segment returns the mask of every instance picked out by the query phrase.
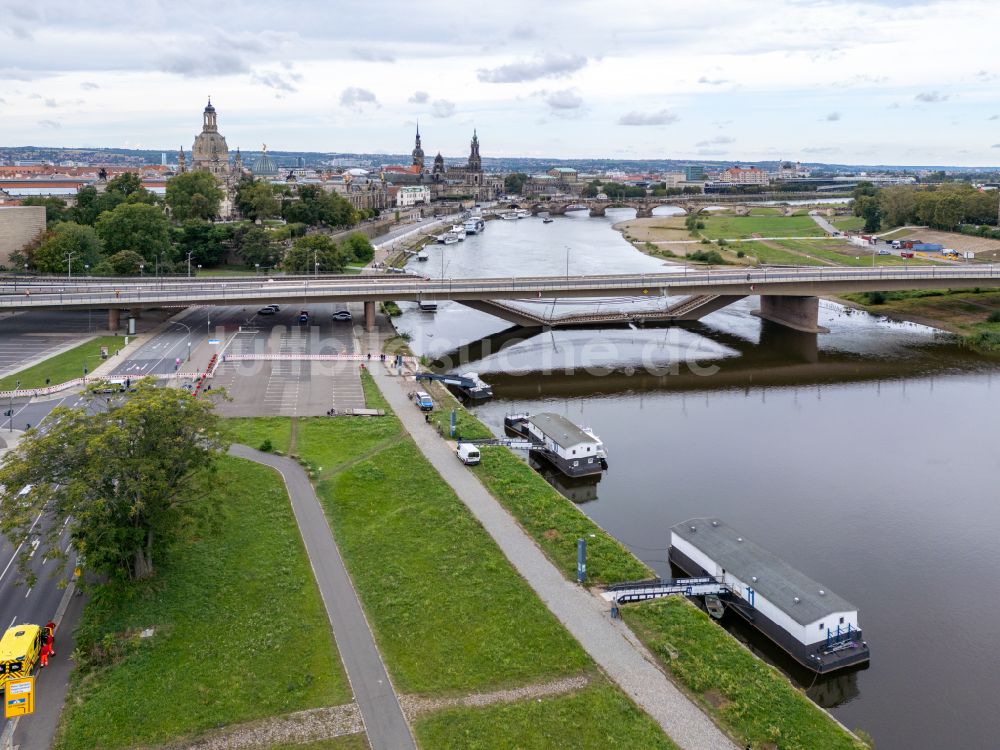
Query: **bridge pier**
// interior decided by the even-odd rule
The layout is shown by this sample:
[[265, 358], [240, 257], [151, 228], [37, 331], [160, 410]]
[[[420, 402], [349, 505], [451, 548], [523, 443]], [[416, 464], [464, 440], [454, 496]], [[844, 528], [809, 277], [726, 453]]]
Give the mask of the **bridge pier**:
[[651, 218], [653, 215], [653, 208], [636, 207], [636, 218]]
[[375, 302], [371, 300], [366, 300], [364, 303], [364, 323], [365, 331], [370, 333], [376, 331], [375, 316]]
[[602, 217], [606, 215], [605, 206], [591, 207], [588, 214], [592, 217]]
[[117, 308], [108, 308], [108, 329], [113, 332], [118, 330], [120, 323], [120, 316], [121, 310]]
[[770, 321], [804, 333], [826, 333], [830, 330], [818, 325], [818, 296], [762, 295], [760, 299], [762, 307], [752, 313], [763, 319]]

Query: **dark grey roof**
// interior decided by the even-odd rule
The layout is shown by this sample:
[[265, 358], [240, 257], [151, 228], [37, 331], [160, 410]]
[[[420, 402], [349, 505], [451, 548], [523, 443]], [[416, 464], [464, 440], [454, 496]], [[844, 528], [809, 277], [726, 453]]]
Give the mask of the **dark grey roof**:
[[550, 413], [540, 413], [529, 418], [532, 423], [548, 437], [562, 447], [570, 447], [584, 442], [596, 443], [595, 439], [561, 415]]
[[700, 550], [732, 575], [754, 588], [758, 594], [788, 614], [793, 620], [802, 625], [811, 624], [834, 612], [854, 612], [856, 608], [841, 597], [797, 570], [769, 551], [742, 536], [721, 520], [710, 518], [694, 518], [671, 527], [671, 531]]

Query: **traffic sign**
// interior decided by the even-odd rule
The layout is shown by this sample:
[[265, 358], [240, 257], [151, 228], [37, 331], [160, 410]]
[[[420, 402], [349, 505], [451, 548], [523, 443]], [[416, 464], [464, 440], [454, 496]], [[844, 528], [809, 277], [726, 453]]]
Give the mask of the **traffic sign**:
[[210, 339], [212, 338], [208, 339], [208, 344], [212, 345], [216, 345], [220, 344], [220, 340], [218, 339]]
[[25, 678], [13, 679], [7, 682], [5, 690], [5, 719], [34, 713], [34, 692], [35, 676], [30, 676]]

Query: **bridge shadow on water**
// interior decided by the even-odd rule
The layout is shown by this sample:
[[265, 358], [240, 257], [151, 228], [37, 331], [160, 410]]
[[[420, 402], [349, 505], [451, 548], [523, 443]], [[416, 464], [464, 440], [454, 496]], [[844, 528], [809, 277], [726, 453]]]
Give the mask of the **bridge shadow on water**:
[[[529, 367], [512, 371], [494, 366], [499, 356], [534, 344], [537, 348], [545, 344], [538, 337], [550, 335], [550, 331], [514, 327], [469, 343], [436, 358], [431, 367], [439, 371], [476, 369], [484, 373], [498, 399], [511, 400], [544, 397], [578, 397], [661, 391], [706, 391], [771, 387], [794, 387], [878, 381], [927, 376], [944, 371], [974, 371], [993, 361], [955, 344], [929, 340], [907, 346], [903, 356], [821, 347], [821, 337], [835, 335], [802, 333], [768, 321], [760, 321], [758, 341], [699, 322], [650, 326], [635, 331], [640, 332], [676, 327], [728, 351], [712, 356], [699, 355], [696, 362], [684, 358], [658, 363], [649, 369], [632, 362], [603, 361], [566, 370], [557, 368], [547, 371]], [[518, 355], [521, 362], [542, 359], [534, 352]], [[595, 337], [606, 329], [594, 330]]]

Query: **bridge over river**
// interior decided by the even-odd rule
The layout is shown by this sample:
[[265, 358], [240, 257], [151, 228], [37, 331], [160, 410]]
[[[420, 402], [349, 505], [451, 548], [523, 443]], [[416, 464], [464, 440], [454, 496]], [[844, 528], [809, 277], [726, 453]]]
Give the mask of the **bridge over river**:
[[[750, 295], [761, 296], [759, 316], [799, 331], [818, 332], [818, 296], [855, 292], [947, 288], [1000, 288], [1000, 269], [984, 263], [949, 267], [808, 268], [696, 269], [681, 267], [664, 273], [573, 276], [435, 279], [412, 275], [313, 276], [262, 279], [251, 277], [172, 279], [0, 279], [0, 311], [30, 309], [109, 309], [110, 324], [116, 329], [120, 310], [193, 305], [248, 305], [278, 303], [307, 305], [311, 302], [364, 302], [366, 328], [374, 328], [375, 304], [380, 301], [455, 301], [527, 327], [598, 326], [627, 322], [695, 320]], [[659, 304], [659, 309], [635, 312], [620, 308], [554, 317], [530, 312], [526, 304], [546, 300], [593, 299], [596, 309], [600, 298]]]

